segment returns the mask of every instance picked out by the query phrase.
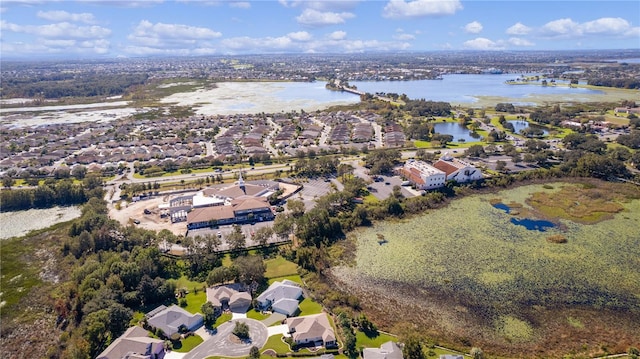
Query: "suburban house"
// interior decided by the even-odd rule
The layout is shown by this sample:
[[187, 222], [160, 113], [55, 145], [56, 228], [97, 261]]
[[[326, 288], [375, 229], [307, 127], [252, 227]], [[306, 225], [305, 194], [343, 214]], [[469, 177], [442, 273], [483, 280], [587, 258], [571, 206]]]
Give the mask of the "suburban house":
[[173, 305], [169, 307], [163, 305], [146, 314], [147, 316], [147, 321], [150, 326], [162, 330], [165, 336], [170, 337], [175, 333], [179, 333], [182, 329], [188, 331], [192, 331], [203, 325], [203, 317], [200, 313], [192, 314], [177, 305]]
[[362, 351], [362, 355], [363, 359], [403, 359], [402, 349], [398, 345], [396, 342], [389, 341], [384, 343], [378, 348], [364, 348]]
[[398, 172], [419, 189], [423, 189], [425, 190], [438, 188], [444, 186], [446, 179], [446, 173], [423, 161], [415, 160], [408, 160], [403, 167], [398, 170]]
[[207, 301], [211, 302], [218, 313], [228, 309], [232, 312], [241, 313], [245, 313], [251, 305], [252, 299], [251, 294], [244, 291], [240, 291], [240, 285], [236, 284], [229, 285], [224, 285], [206, 289], [206, 293]]
[[445, 354], [446, 355], [441, 355], [440, 354], [439, 359], [464, 359], [463, 355]]
[[640, 107], [617, 107], [619, 108], [615, 108], [614, 112], [616, 113], [635, 114], [640, 114]]
[[281, 282], [277, 281], [273, 283], [262, 293], [258, 296], [257, 301], [260, 308], [264, 310], [271, 308], [271, 311], [290, 316], [294, 315], [298, 310], [299, 301], [303, 294], [302, 290], [298, 284], [292, 281], [286, 279]]
[[134, 326], [126, 330], [124, 334], [117, 338], [101, 353], [97, 357], [97, 359], [127, 359], [131, 358], [142, 359], [162, 359], [165, 355], [164, 344], [163, 340], [150, 337], [150, 333], [146, 330], [138, 326]]
[[449, 153], [445, 152], [438, 161], [433, 164], [434, 167], [442, 171], [446, 174], [446, 181], [452, 180], [460, 183], [478, 180], [483, 178], [481, 171], [470, 164], [457, 158], [452, 157]]
[[286, 318], [286, 324], [288, 327], [288, 331], [295, 343], [299, 345], [309, 345], [330, 347], [334, 347], [337, 345], [335, 333], [325, 313], [299, 317]]

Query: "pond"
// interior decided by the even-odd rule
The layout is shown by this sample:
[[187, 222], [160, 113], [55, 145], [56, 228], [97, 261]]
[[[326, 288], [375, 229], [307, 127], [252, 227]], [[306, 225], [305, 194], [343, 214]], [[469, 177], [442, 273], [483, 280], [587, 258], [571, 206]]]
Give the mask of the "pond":
[[442, 76], [442, 80], [383, 81], [350, 81], [349, 85], [354, 85], [361, 91], [372, 93], [381, 92], [390, 93], [405, 94], [412, 99], [418, 99], [423, 98], [427, 100], [451, 102], [456, 103], [473, 103], [478, 101], [478, 96], [501, 97], [505, 98], [524, 99], [534, 95], [603, 94], [603, 91], [581, 88], [572, 88], [558, 81], [557, 86], [542, 86], [538, 84], [526, 84], [510, 85], [504, 81], [514, 80], [520, 76], [515, 74], [451, 74]]
[[[529, 230], [533, 230], [537, 231], [544, 232], [549, 228], [553, 228], [557, 226], [553, 222], [545, 220], [541, 220], [529, 218], [517, 218], [513, 217], [510, 221], [512, 224], [522, 226]], [[511, 213], [511, 207], [503, 203], [499, 202], [493, 204], [493, 207], [504, 211], [508, 214]]]
[[549, 131], [543, 127], [542, 126], [538, 126], [531, 124], [527, 121], [523, 120], [509, 120], [511, 121], [506, 121], [513, 125], [515, 132], [515, 133], [520, 134], [522, 130], [523, 130], [530, 127], [532, 128], [539, 129], [543, 131], [545, 136], [549, 134]]
[[464, 126], [457, 123], [449, 122], [444, 122], [440, 123], [434, 123], [434, 133], [453, 135], [453, 142], [472, 142], [480, 140], [481, 135], [474, 133]]
[[80, 217], [81, 213], [80, 207], [75, 206], [69, 207], [56, 207], [44, 209], [32, 209], [24, 211], [4, 212], [0, 212], [0, 239], [5, 239], [13, 237], [23, 236], [31, 231], [45, 228]]

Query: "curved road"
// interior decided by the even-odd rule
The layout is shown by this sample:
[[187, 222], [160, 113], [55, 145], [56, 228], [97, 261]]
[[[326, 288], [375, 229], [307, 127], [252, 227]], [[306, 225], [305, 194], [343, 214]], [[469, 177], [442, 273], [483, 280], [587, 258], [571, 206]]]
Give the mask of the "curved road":
[[[258, 320], [243, 318], [237, 319], [224, 323], [214, 330], [211, 336], [183, 357], [183, 359], [202, 359], [211, 356], [240, 357], [245, 357], [249, 355], [250, 349], [253, 345], [261, 349], [265, 344], [268, 337], [268, 331], [266, 326]], [[251, 340], [245, 343], [237, 344], [231, 341], [230, 337], [237, 321], [246, 323], [249, 327]]]

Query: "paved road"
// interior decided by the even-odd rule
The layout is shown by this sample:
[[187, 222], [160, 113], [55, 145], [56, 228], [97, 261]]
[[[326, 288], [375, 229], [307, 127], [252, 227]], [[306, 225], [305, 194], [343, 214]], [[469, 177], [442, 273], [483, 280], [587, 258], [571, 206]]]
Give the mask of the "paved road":
[[[237, 319], [222, 324], [217, 328], [215, 333], [212, 333], [211, 337], [199, 345], [184, 356], [184, 359], [202, 359], [211, 356], [240, 357], [245, 357], [249, 355], [250, 349], [253, 346], [260, 348], [264, 346], [268, 337], [268, 331], [266, 326], [257, 320], [251, 319]], [[230, 337], [237, 321], [245, 322], [249, 327], [251, 340], [247, 342], [238, 344], [231, 341]]]

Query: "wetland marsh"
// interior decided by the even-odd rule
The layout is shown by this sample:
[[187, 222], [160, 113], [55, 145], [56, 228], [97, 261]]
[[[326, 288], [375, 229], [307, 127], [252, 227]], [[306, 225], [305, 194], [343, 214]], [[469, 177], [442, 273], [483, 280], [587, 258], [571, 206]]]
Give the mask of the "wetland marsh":
[[[640, 341], [640, 334], [629, 330], [640, 313], [640, 188], [626, 185], [590, 181], [583, 183], [558, 182], [544, 185], [529, 185], [489, 194], [474, 195], [453, 201], [447, 207], [405, 220], [382, 222], [356, 233], [355, 265], [338, 267], [332, 271], [336, 284], [361, 296], [365, 307], [369, 307], [375, 317], [385, 320], [387, 326], [403, 319], [425, 328], [425, 332], [444, 333], [463, 343], [471, 338], [506, 350], [548, 344], [557, 333], [577, 329], [566, 319], [569, 313], [584, 326], [580, 329], [591, 336], [589, 343], [618, 339], [610, 345]], [[547, 221], [555, 225], [542, 231], [517, 224], [524, 220]], [[610, 328], [608, 322], [626, 312], [627, 319], [616, 319], [615, 328]], [[512, 211], [494, 207], [496, 203], [508, 204]], [[583, 325], [599, 317], [599, 327]], [[563, 347], [577, 343], [568, 341], [554, 346]], [[383, 245], [378, 242], [381, 235], [387, 240]]]

